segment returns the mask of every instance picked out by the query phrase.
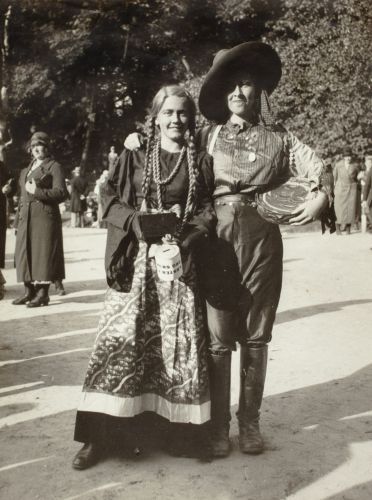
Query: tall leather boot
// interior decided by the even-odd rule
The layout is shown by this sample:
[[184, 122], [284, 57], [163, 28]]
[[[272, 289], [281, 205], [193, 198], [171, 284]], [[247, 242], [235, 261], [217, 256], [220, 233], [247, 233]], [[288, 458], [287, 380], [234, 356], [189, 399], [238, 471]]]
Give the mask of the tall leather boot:
[[210, 376], [211, 398], [211, 452], [213, 457], [226, 457], [230, 452], [229, 432], [231, 416], [230, 411], [230, 397], [231, 375], [231, 352], [212, 352], [210, 355]]
[[31, 282], [24, 282], [24, 287], [25, 291], [23, 295], [13, 300], [12, 303], [14, 305], [24, 305], [26, 304], [34, 298], [36, 293], [34, 286]]
[[336, 224], [336, 233], [337, 235], [341, 235], [342, 234], [341, 229], [341, 225], [337, 223]]
[[259, 419], [260, 411], [263, 395], [266, 372], [268, 350], [267, 345], [264, 345], [255, 347], [241, 346], [241, 357], [240, 374], [241, 378], [240, 387], [239, 408], [237, 414], [239, 425], [239, 444], [241, 452], [249, 454], [258, 454], [262, 452], [264, 447], [263, 439], [260, 432], [259, 425]]
[[49, 297], [48, 293], [49, 289], [49, 284], [37, 284], [36, 286], [35, 284], [36, 295], [27, 305], [28, 308], [33, 308], [43, 306], [47, 306], [49, 302]]

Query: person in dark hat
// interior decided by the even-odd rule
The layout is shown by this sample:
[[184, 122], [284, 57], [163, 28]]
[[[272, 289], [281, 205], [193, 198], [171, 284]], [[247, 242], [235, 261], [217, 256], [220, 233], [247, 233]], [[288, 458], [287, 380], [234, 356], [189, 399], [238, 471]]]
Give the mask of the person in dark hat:
[[335, 184], [335, 202], [336, 224], [336, 231], [338, 235], [342, 234], [341, 230], [345, 228], [346, 234], [351, 235], [351, 226], [356, 220], [357, 206], [360, 199], [358, 196], [358, 177], [359, 169], [353, 155], [352, 149], [347, 145], [343, 151], [342, 158], [335, 164], [333, 173]]
[[290, 224], [301, 225], [317, 219], [331, 200], [331, 188], [324, 174], [325, 168], [323, 163], [310, 148], [301, 143], [294, 135], [276, 122], [271, 111], [269, 97], [278, 84], [281, 76], [281, 61], [276, 51], [268, 45], [260, 42], [246, 42], [231, 49], [218, 52], [201, 88], [199, 100], [200, 111], [209, 120], [216, 123], [200, 131], [200, 142], [213, 157], [215, 185], [213, 196], [218, 221], [216, 238], [204, 265], [208, 323], [210, 334], [211, 411], [212, 423], [212, 454], [218, 458], [229, 454], [230, 390], [231, 352], [236, 349], [236, 341], [241, 344], [240, 389], [238, 416], [240, 449], [243, 453], [256, 454], [263, 452], [264, 445], [259, 426], [259, 417], [264, 388], [269, 343], [281, 291], [283, 246], [279, 226], [263, 219], [256, 210], [256, 195], [276, 185], [279, 180], [293, 175], [289, 165], [295, 165], [295, 175], [311, 179], [318, 195], [294, 209]]
[[49, 287], [51, 282], [64, 279], [65, 275], [62, 233], [62, 222], [58, 205], [68, 197], [63, 169], [52, 157], [49, 136], [43, 132], [35, 132], [31, 138], [30, 145], [31, 153], [33, 158], [29, 166], [22, 170], [19, 178], [20, 196], [17, 217], [18, 222], [15, 255], [15, 261], [18, 281], [24, 282], [25, 293], [13, 301], [14, 305], [27, 305], [27, 307], [37, 307], [49, 305]]
[[5, 256], [6, 234], [8, 223], [9, 201], [13, 194], [16, 183], [7, 166], [5, 152], [8, 147], [12, 144], [12, 140], [5, 140], [5, 131], [0, 121], [0, 301], [3, 297], [5, 292], [4, 285], [6, 280], [2, 274], [1, 270], [5, 265]]
[[71, 191], [70, 212], [71, 210], [71, 227], [84, 227], [84, 215], [87, 209], [87, 198], [89, 191], [89, 187], [87, 179], [81, 173], [80, 167], [75, 167], [73, 171], [73, 176], [70, 181]]

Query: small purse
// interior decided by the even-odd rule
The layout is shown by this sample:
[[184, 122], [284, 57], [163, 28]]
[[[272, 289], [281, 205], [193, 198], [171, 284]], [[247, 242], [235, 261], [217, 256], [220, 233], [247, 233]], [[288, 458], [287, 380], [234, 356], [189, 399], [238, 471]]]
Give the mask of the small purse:
[[36, 186], [42, 189], [51, 189], [53, 186], [53, 177], [51, 174], [47, 173], [45, 174], [44, 174], [40, 177], [35, 179]]
[[145, 212], [139, 212], [139, 223], [142, 234], [145, 241], [152, 240], [157, 240], [162, 238], [167, 234], [174, 235], [176, 231], [177, 227], [177, 217], [175, 213], [171, 212], [161, 212], [157, 213]]

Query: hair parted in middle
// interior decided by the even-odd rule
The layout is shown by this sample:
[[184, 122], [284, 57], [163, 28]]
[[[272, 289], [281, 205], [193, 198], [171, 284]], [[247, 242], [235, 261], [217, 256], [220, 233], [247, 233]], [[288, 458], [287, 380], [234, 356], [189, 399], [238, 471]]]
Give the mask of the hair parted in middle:
[[[195, 203], [195, 197], [197, 170], [195, 136], [196, 107], [193, 99], [187, 90], [179, 85], [169, 85], [161, 88], [154, 97], [146, 121], [146, 134], [147, 138], [145, 160], [145, 166], [142, 184], [142, 188], [145, 200], [148, 196], [151, 180], [154, 178], [157, 188], [159, 205], [161, 205], [161, 196], [162, 186], [158, 179], [154, 175], [156, 168], [155, 164], [159, 162], [160, 140], [157, 129], [156, 123], [156, 119], [164, 104], [165, 100], [169, 97], [174, 96], [186, 99], [188, 111], [188, 130], [185, 136], [185, 141], [188, 170], [188, 179], [189, 183], [187, 200], [181, 224], [178, 233], [180, 234], [193, 211]], [[167, 183], [172, 181], [173, 177], [168, 179]], [[159, 210], [164, 207], [158, 206]]]

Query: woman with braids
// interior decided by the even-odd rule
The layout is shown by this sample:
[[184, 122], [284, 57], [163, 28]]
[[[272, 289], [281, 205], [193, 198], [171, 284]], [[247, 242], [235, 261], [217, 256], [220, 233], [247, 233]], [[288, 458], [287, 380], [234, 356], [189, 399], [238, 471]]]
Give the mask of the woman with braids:
[[[82, 398], [78, 409], [75, 430], [75, 440], [85, 443], [72, 462], [75, 469], [86, 469], [98, 461], [109, 438], [109, 429], [112, 438], [116, 431], [130, 427], [132, 436], [141, 413], [151, 412], [174, 424], [194, 424], [201, 431], [210, 418], [209, 383], [207, 365], [207, 348], [202, 304], [199, 294], [192, 256], [207, 238], [215, 218], [209, 195], [213, 183], [211, 159], [206, 153], [197, 154], [194, 142], [195, 104], [187, 92], [179, 86], [165, 86], [155, 95], [148, 119], [148, 132], [145, 150], [130, 151], [125, 149], [108, 181], [104, 196], [104, 218], [108, 224], [106, 255], [106, 272], [109, 287], [98, 327], [98, 334], [85, 379]], [[161, 281], [153, 256], [161, 247], [163, 234], [167, 234], [165, 242], [180, 248], [184, 275], [171, 281]]]

